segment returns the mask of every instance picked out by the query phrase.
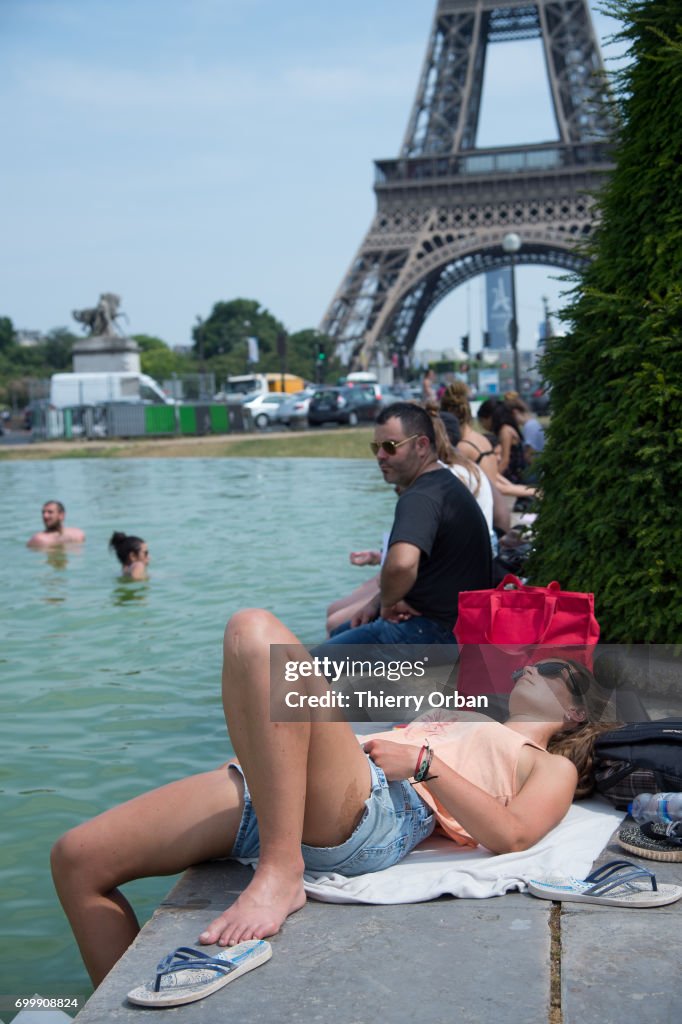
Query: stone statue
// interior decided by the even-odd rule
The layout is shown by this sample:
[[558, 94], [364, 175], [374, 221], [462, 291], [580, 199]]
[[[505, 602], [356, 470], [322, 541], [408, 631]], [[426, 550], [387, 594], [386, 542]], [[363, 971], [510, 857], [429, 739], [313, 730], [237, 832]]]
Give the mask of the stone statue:
[[77, 322], [85, 324], [90, 330], [89, 337], [119, 335], [119, 331], [116, 324], [116, 320], [125, 314], [118, 312], [121, 300], [119, 295], [111, 293], [102, 293], [96, 307], [73, 311], [72, 315]]

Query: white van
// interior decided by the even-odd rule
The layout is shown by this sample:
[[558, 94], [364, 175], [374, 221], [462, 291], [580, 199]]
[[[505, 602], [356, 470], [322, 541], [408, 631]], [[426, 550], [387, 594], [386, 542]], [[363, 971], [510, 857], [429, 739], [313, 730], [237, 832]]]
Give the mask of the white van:
[[108, 402], [153, 403], [173, 404], [173, 400], [166, 396], [156, 381], [147, 375], [133, 372], [92, 372], [88, 373], [59, 373], [52, 376], [50, 383], [50, 404], [56, 408], [64, 408], [95, 405]]

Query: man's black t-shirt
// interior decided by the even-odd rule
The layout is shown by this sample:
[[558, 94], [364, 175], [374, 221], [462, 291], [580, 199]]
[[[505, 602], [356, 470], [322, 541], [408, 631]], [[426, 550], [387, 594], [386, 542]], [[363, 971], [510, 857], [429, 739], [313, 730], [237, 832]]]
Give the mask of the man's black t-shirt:
[[491, 586], [491, 548], [488, 527], [478, 504], [466, 486], [447, 469], [439, 469], [421, 475], [399, 498], [388, 546], [398, 542], [408, 542], [421, 550], [417, 580], [405, 597], [406, 601], [424, 616], [452, 627], [457, 617], [459, 591], [484, 589]]

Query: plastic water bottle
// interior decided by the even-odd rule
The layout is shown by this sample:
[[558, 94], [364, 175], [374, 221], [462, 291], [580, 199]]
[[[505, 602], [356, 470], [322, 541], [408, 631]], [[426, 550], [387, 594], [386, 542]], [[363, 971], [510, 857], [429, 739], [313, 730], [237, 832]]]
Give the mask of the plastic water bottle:
[[655, 822], [667, 824], [673, 822], [682, 821], [682, 792], [673, 792], [672, 793], [640, 794], [633, 800], [628, 809], [633, 818], [640, 824]]

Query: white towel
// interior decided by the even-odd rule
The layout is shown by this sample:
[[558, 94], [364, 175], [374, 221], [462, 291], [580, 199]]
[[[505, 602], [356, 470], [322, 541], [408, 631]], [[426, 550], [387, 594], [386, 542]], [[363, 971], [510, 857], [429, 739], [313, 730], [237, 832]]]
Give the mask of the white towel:
[[527, 881], [532, 878], [540, 879], [549, 875], [570, 875], [584, 879], [625, 814], [596, 799], [573, 804], [563, 821], [534, 846], [523, 852], [495, 855], [480, 847], [473, 849], [459, 848], [443, 837], [433, 837], [422, 843], [397, 865], [382, 871], [348, 878], [335, 873], [304, 875], [304, 883], [307, 894], [317, 900], [332, 903], [400, 904], [425, 901], [447, 894], [459, 897], [482, 898], [501, 895], [511, 890], [525, 890]]

